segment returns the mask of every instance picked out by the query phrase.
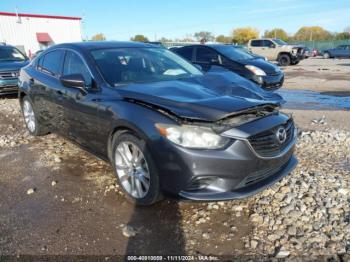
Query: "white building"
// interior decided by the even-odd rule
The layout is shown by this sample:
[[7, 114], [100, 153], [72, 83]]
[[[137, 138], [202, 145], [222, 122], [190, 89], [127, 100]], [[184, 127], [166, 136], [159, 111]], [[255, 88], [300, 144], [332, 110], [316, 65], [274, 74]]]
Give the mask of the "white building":
[[23, 51], [28, 55], [34, 54], [38, 50], [44, 49], [51, 45], [66, 42], [76, 42], [82, 40], [81, 23], [81, 18], [79, 17], [56, 16], [32, 14], [16, 13], [0, 12], [0, 41], [10, 45], [14, 45]]

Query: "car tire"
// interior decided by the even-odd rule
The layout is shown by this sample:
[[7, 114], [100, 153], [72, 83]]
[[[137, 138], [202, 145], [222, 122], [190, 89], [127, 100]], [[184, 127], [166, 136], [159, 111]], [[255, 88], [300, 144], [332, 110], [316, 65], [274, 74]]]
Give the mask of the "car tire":
[[[152, 205], [162, 199], [162, 195], [160, 189], [159, 175], [155, 164], [144, 140], [139, 138], [130, 132], [125, 132], [120, 134], [115, 135], [112, 140], [112, 157], [111, 161], [116, 177], [121, 188], [129, 201], [137, 205], [146, 206]], [[132, 153], [137, 152], [135, 155]]]
[[281, 66], [287, 66], [291, 64], [291, 59], [289, 55], [285, 54], [281, 54], [278, 58], [278, 64]]
[[32, 102], [28, 96], [24, 96], [21, 100], [21, 105], [22, 113], [28, 132], [33, 136], [41, 136], [45, 135], [49, 133], [47, 129], [43, 125], [39, 123], [35, 109]]
[[323, 55], [324, 60], [325, 59], [327, 59], [331, 58], [329, 53], [327, 52], [326, 51]]

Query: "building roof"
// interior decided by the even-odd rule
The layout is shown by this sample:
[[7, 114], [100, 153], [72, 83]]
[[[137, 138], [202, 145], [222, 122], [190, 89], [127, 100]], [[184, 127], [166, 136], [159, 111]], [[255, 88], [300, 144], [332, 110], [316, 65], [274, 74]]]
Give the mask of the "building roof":
[[83, 19], [81, 17], [63, 16], [46, 15], [38, 14], [37, 14], [18, 13], [4, 12], [0, 12], [0, 16], [15, 16], [24, 17], [41, 18], [56, 19], [73, 20], [79, 20]]

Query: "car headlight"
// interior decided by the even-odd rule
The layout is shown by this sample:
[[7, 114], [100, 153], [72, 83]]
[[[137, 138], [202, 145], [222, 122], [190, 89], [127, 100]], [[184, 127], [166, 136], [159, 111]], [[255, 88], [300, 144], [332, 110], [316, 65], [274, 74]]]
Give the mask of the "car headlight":
[[191, 125], [178, 125], [160, 124], [156, 124], [156, 127], [162, 136], [166, 137], [167, 139], [176, 144], [187, 148], [208, 149], [216, 149], [224, 147], [228, 143], [230, 139], [217, 134], [210, 128]]
[[298, 49], [292, 49], [292, 54], [297, 54]]
[[255, 66], [251, 65], [246, 65], [245, 67], [253, 73], [258, 76], [266, 76], [266, 73], [261, 69]]

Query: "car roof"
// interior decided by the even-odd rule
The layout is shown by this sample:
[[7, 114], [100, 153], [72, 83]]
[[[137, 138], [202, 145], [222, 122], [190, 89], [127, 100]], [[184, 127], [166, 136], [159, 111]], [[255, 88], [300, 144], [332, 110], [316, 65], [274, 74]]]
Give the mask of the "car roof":
[[157, 47], [153, 44], [143, 43], [139, 42], [125, 41], [85, 41], [87, 42], [66, 43], [62, 44], [58, 44], [54, 46], [55, 48], [60, 47], [73, 48], [89, 50], [99, 49], [118, 48], [129, 48], [133, 47], [140, 48], [153, 48]]

